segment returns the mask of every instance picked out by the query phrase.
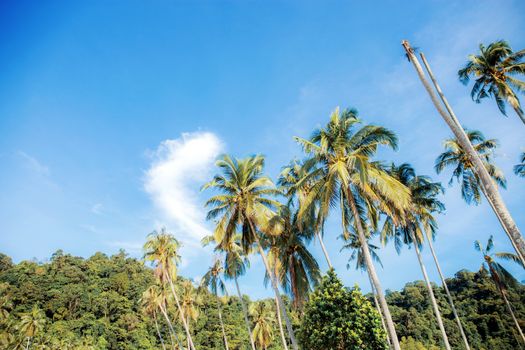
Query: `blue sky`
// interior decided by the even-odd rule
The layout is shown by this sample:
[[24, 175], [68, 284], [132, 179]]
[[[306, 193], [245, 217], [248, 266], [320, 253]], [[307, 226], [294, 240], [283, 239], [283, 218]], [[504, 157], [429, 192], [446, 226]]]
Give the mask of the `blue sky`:
[[[399, 152], [380, 152], [380, 159], [411, 163], [421, 172], [447, 183], [449, 172], [436, 177], [432, 166], [449, 132], [436, 113], [404, 55], [400, 43], [405, 38], [425, 52], [443, 88], [463, 124], [500, 140], [497, 162], [508, 176], [508, 190], [502, 193], [520, 228], [525, 231], [525, 179], [516, 178], [511, 171], [525, 145], [525, 128], [510, 110], [508, 119], [500, 115], [492, 100], [477, 105], [470, 100], [469, 90], [457, 81], [456, 71], [480, 43], [506, 38], [516, 50], [525, 47], [525, 3], [518, 1], [345, 2], [341, 1], [127, 1], [70, 2], [3, 1], [0, 5], [0, 239], [0, 250], [18, 261], [33, 258], [44, 260], [58, 248], [83, 257], [101, 251], [112, 254], [122, 247], [138, 258], [146, 234], [164, 224], [184, 242], [182, 275], [200, 277], [212, 261], [212, 253], [198, 247], [198, 239], [211, 228], [204, 218], [203, 202], [206, 196], [198, 190], [213, 172], [213, 159], [223, 151], [240, 157], [259, 152], [267, 156], [267, 173], [275, 178], [283, 165], [302, 152], [291, 136], [308, 136], [313, 129], [323, 124], [336, 106], [358, 108], [364, 121], [385, 125], [395, 131], [401, 140]], [[447, 276], [463, 268], [476, 270], [481, 260], [472, 243], [494, 233], [498, 250], [511, 249], [488, 205], [468, 206], [462, 202], [457, 186], [448, 189], [443, 199], [448, 211], [439, 217], [440, 229], [435, 245]], [[400, 257], [389, 246], [380, 252], [386, 268], [378, 270], [385, 288], [399, 289], [405, 282], [422, 278], [413, 251], [405, 249]], [[339, 225], [334, 217], [326, 229], [328, 247], [335, 265], [347, 285], [359, 284], [368, 291], [366, 276], [353, 270], [346, 271], [347, 253], [339, 253]], [[262, 288], [261, 260], [254, 256], [249, 274], [241, 280], [244, 291], [256, 298], [270, 293]], [[431, 278], [437, 277], [426, 248], [424, 252]], [[325, 266], [318, 244], [311, 246], [321, 265]], [[523, 270], [511, 268], [523, 280]]]

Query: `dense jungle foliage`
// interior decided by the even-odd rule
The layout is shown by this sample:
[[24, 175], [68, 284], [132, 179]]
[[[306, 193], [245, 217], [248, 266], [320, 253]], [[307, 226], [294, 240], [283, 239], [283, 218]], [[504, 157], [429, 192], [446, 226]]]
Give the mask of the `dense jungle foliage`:
[[[99, 252], [87, 259], [77, 257], [58, 251], [47, 262], [23, 261], [15, 265], [7, 255], [0, 255], [0, 349], [31, 347], [35, 349], [162, 349], [155, 327], [154, 320], [144, 312], [141, 303], [142, 294], [154, 279], [153, 272], [140, 261], [121, 252], [110, 257]], [[467, 335], [474, 349], [519, 349], [512, 321], [492, 281], [485, 271], [476, 272], [461, 271], [447, 281], [466, 329]], [[202, 289], [194, 301], [199, 314], [194, 321], [189, 321], [196, 349], [222, 349], [223, 345], [217, 306], [218, 301], [222, 306], [222, 315], [230, 349], [250, 349], [239, 298], [232, 296], [218, 299]], [[404, 349], [439, 349], [440, 335], [422, 282], [411, 282], [400, 291], [388, 292], [388, 300]], [[273, 300], [251, 301], [245, 297], [250, 306], [250, 321], [252, 325], [262, 320], [261, 327], [267, 327], [265, 335], [270, 339], [268, 349], [282, 349], [278, 327], [277, 327]], [[452, 346], [461, 349], [461, 341], [445, 296], [440, 287], [434, 287]], [[306, 319], [291, 310], [294, 326], [301, 330], [301, 319], [313, 326], [311, 304], [318, 308], [328, 307], [323, 295], [334, 300], [329, 292], [320, 292], [326, 285], [326, 278], [305, 308]], [[520, 319], [525, 319], [525, 287], [521, 285], [509, 291], [509, 298]], [[165, 343], [170, 344], [167, 324], [160, 316], [157, 320]], [[182, 327], [174, 321], [175, 332], [183, 337]], [[330, 275], [333, 284], [343, 287], [334, 275]], [[168, 312], [173, 320], [176, 310], [171, 306]], [[184, 278], [178, 278], [177, 285], [181, 286]], [[371, 307], [373, 300], [365, 308], [375, 311]], [[373, 323], [378, 326], [376, 318]]]

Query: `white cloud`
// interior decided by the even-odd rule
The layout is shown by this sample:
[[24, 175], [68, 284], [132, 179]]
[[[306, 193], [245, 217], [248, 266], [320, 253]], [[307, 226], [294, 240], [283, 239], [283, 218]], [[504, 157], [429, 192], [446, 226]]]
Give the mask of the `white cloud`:
[[49, 168], [40, 162], [35, 158], [22, 151], [17, 151], [17, 155], [23, 159], [28, 167], [32, 170], [39, 175], [44, 176], [46, 177], [50, 175], [50, 171]]
[[103, 205], [100, 203], [95, 203], [91, 208], [91, 212], [94, 214], [98, 215], [102, 214], [103, 210]]
[[200, 186], [209, 179], [214, 160], [222, 152], [223, 144], [215, 134], [208, 132], [195, 132], [191, 133], [183, 133], [179, 139], [163, 141], [153, 155], [153, 161], [146, 173], [144, 187], [156, 206], [161, 212], [162, 219], [160, 221], [168, 226], [173, 227], [177, 236], [185, 245], [193, 248], [197, 247], [197, 242], [205, 235], [209, 234], [209, 230], [206, 226], [204, 210], [198, 196]]

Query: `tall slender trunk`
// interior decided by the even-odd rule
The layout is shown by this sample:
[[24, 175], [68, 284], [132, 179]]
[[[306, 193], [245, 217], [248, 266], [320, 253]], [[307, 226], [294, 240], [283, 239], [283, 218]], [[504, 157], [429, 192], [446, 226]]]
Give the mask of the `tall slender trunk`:
[[506, 294], [504, 290], [500, 288], [500, 291], [511, 316], [513, 320], [520, 335], [521, 339], [525, 345], [525, 337], [523, 332], [516, 317], [510, 304], [506, 296]]
[[158, 336], [160, 340], [163, 350], [166, 350], [164, 342], [161, 334], [160, 331], [156, 315], [156, 312], [154, 312], [153, 315], [154, 320], [157, 333]]
[[282, 301], [277, 284], [271, 273], [272, 271], [269, 264], [265, 253], [262, 247], [254, 225], [249, 219], [250, 228], [255, 238], [258, 249], [264, 264], [267, 272], [270, 277], [272, 287], [274, 290], [275, 295], [280, 308], [282, 311], [285, 321], [288, 333], [294, 350], [299, 350], [299, 348], [295, 336], [292, 325], [283, 301]]
[[376, 289], [381, 307], [384, 313], [385, 319], [394, 350], [401, 350], [394, 324], [381, 286], [373, 263], [368, 244], [362, 225], [361, 219], [354, 199], [348, 187], [345, 190], [354, 218], [357, 230], [359, 240], [366, 265], [373, 283]]
[[524, 125], [525, 123], [525, 116], [523, 112], [520, 108], [514, 108], [514, 109], [518, 116], [521, 120]]
[[427, 236], [427, 240], [429, 244], [429, 247], [435, 263], [437, 269], [444, 289], [447, 295], [448, 300], [454, 315], [457, 324], [461, 334], [463, 342], [465, 346], [466, 350], [470, 350], [470, 346], [463, 327], [462, 323], [460, 319], [452, 297], [445, 279], [440, 266], [436, 253], [435, 253], [431, 237]]
[[243, 312], [246, 328], [248, 332], [250, 343], [252, 350], [256, 350], [255, 344], [253, 338], [251, 329], [248, 317], [248, 312], [241, 293], [237, 278], [235, 275], [234, 279], [237, 291], [240, 301]]
[[229, 349], [227, 338], [223, 321], [222, 317], [221, 302], [218, 298], [217, 294], [216, 296], [218, 303], [218, 311], [220, 324], [224, 342], [225, 348], [226, 350], [230, 350]]
[[166, 310], [163, 307], [160, 303], [158, 305], [161, 312], [165, 318], [166, 322], [167, 322], [170, 333], [170, 337], [172, 348], [172, 350], [176, 348], [174, 343], [172, 338], [176, 338], [178, 344], [178, 348], [182, 350], [183, 348], [179, 338], [176, 333], [170, 320]]
[[316, 232], [316, 235], [319, 241], [324, 255], [328, 265], [329, 269], [332, 269], [333, 267], [333, 266], [329, 257], [326, 247], [325, 247], [323, 238], [320, 233], [321, 232]]
[[427, 62], [426, 67], [437, 91], [447, 110], [444, 110], [435, 92], [426, 78], [422, 68], [409, 43], [405, 40], [402, 44], [419, 77], [437, 110], [454, 134], [462, 148], [466, 151], [473, 165], [475, 172], [480, 180], [481, 187], [484, 187], [487, 200], [493, 204], [493, 208], [502, 226], [509, 237], [523, 265], [525, 265], [525, 241], [499, 193], [499, 192], [478, 154], [473, 147], [449, 104], [436, 81]]
[[367, 275], [368, 275], [372, 293], [374, 301], [374, 303], [379, 314], [381, 319], [382, 326], [385, 332], [389, 346], [390, 348], [391, 346], [391, 342], [387, 327], [385, 321], [384, 316], [377, 298], [375, 287], [372, 281], [369, 271], [367, 269]]
[[186, 335], [190, 342], [190, 349], [195, 350], [195, 349], [191, 335], [189, 331], [189, 330], [183, 310], [180, 304], [178, 296], [175, 290], [173, 282], [171, 278], [172, 277], [168, 275], [168, 281], [178, 309], [181, 321], [183, 325]]
[[411, 236], [414, 247], [426, 285], [431, 301], [438, 324], [443, 340], [446, 349], [451, 350], [451, 349], [445, 329], [443, 323], [438, 305], [434, 294], [433, 289], [431, 284], [419, 249], [419, 245], [413, 232], [411, 232]]
[[276, 312], [278, 324], [280, 332], [281, 340], [283, 344], [284, 349], [287, 350], [288, 350], [288, 346], [284, 332], [281, 317], [281, 313], [279, 305], [279, 303], [275, 298], [276, 306]]
[[[187, 317], [187, 321], [188, 327], [190, 331], [190, 335], [191, 334], [191, 330], [190, 319], [188, 315]], [[187, 346], [189, 350], [190, 347], [190, 341], [188, 337], [187, 342]]]

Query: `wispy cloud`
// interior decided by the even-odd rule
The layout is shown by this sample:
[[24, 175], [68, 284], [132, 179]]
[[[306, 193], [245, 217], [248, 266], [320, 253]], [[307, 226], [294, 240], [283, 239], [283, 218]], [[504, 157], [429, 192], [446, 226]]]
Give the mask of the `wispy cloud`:
[[47, 166], [43, 164], [34, 157], [22, 151], [18, 151], [17, 156], [21, 158], [25, 163], [29, 169], [30, 169], [39, 175], [47, 177], [50, 175], [50, 171], [48, 167]]
[[103, 210], [104, 208], [102, 203], [95, 203], [91, 208], [91, 212], [94, 214], [99, 215], [103, 213]]
[[214, 161], [223, 149], [223, 143], [215, 134], [208, 132], [194, 132], [192, 133], [183, 133], [181, 137], [177, 139], [163, 141], [154, 153], [151, 165], [145, 175], [144, 188], [160, 212], [162, 218], [161, 222], [175, 229], [177, 235], [186, 245], [195, 246], [198, 241], [209, 232], [205, 224], [205, 215], [198, 197], [199, 186], [208, 179]]

